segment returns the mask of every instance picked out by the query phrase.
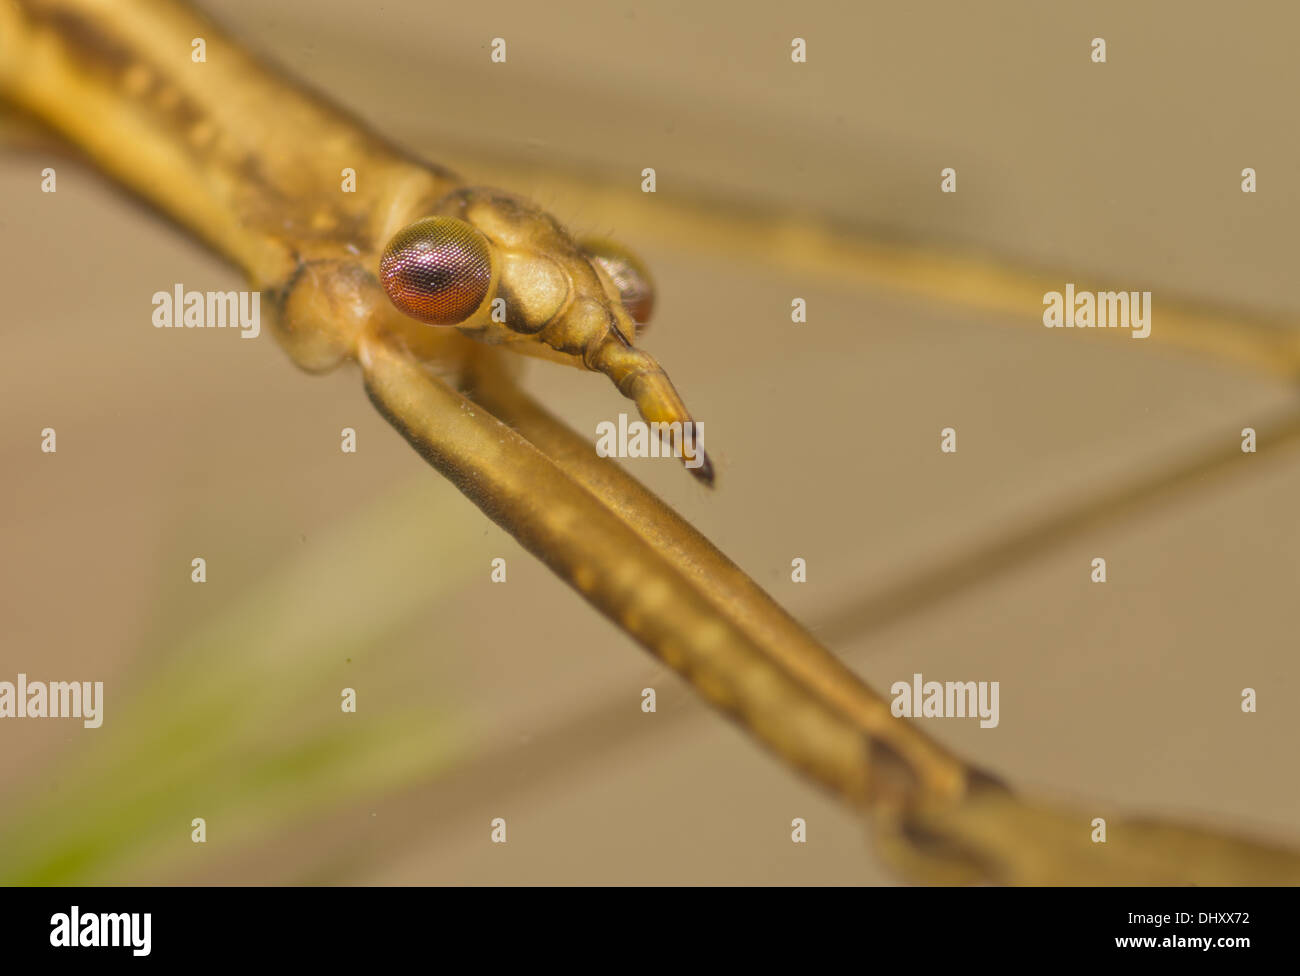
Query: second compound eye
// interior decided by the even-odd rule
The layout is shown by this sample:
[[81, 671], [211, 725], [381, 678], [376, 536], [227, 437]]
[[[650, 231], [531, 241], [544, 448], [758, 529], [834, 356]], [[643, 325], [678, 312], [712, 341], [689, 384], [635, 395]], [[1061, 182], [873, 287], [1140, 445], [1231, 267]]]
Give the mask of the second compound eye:
[[591, 239], [583, 242], [582, 247], [587, 254], [608, 276], [619, 293], [620, 300], [641, 331], [647, 325], [653, 312], [655, 297], [654, 285], [647, 268], [639, 258], [623, 246], [604, 239]]
[[455, 325], [465, 322], [482, 306], [491, 285], [492, 275], [491, 246], [483, 234], [465, 221], [450, 217], [432, 217], [419, 220], [402, 229], [390, 240], [381, 257], [379, 271], [380, 279], [393, 304], [406, 315], [428, 324]]

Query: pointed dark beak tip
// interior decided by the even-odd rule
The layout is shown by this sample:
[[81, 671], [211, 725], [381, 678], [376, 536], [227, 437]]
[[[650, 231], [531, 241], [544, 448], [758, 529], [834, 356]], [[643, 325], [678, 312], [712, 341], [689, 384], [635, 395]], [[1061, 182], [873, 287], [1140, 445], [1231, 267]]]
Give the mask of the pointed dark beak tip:
[[701, 460], [701, 464], [695, 467], [688, 468], [694, 477], [709, 488], [715, 487], [715, 473], [711, 462], [707, 455], [702, 453]]

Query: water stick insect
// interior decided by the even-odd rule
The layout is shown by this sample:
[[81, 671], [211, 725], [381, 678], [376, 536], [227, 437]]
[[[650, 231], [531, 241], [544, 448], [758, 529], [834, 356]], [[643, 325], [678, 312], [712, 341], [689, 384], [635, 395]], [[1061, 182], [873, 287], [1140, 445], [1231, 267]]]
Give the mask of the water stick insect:
[[[868, 816], [881, 847], [908, 877], [1005, 880], [1252, 880], [1300, 878], [1300, 858], [1292, 851], [1192, 827], [1111, 819], [1111, 841], [1094, 846], [1081, 812], [1022, 798], [890, 713], [889, 704], [839, 662], [692, 527], [517, 389], [506, 359], [517, 351], [607, 374], [648, 420], [694, 430], [694, 422], [660, 366], [636, 344], [654, 299], [647, 271], [621, 248], [574, 239], [551, 215], [510, 193], [465, 185], [442, 167], [421, 162], [261, 62], [191, 9], [166, 0], [23, 0], [0, 4], [0, 97], [64, 136], [107, 172], [241, 267], [275, 312], [273, 330], [296, 364], [313, 373], [357, 362], [372, 401], [423, 457], [570, 585], [781, 758]], [[355, 193], [342, 190], [344, 173], [355, 175]], [[711, 482], [711, 464], [692, 470]], [[194, 41], [202, 39], [204, 59], [196, 62]]]

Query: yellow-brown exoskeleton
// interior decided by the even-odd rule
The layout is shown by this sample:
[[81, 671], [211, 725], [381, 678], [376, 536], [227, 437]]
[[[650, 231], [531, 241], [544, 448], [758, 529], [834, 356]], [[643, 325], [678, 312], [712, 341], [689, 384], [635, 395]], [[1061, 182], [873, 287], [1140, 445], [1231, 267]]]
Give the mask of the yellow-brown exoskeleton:
[[380, 259], [379, 278], [392, 303], [406, 315], [430, 325], [452, 326], [476, 339], [606, 374], [655, 429], [680, 447], [683, 461], [696, 477], [711, 486], [715, 473], [701, 445], [701, 432], [658, 362], [633, 344], [653, 309], [653, 285], [645, 266], [628, 251], [608, 241], [579, 242], [569, 235], [553, 217], [522, 198], [491, 189], [463, 188], [442, 197], [431, 215], [407, 225], [391, 238]]

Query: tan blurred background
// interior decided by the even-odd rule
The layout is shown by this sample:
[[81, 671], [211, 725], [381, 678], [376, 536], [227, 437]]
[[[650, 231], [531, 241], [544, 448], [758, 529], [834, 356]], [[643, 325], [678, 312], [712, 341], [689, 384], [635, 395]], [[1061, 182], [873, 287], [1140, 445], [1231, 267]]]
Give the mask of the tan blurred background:
[[[206, 6], [229, 29], [424, 156], [537, 198], [576, 229], [617, 234], [655, 269], [660, 303], [647, 342], [706, 425], [721, 481], [710, 495], [669, 462], [626, 461], [880, 690], [909, 677], [1001, 681], [1001, 725], [929, 720], [927, 731], [1015, 784], [1126, 810], [1174, 815], [1300, 844], [1295, 766], [1300, 525], [1294, 514], [1300, 453], [1267, 448], [1221, 473], [949, 592], [938, 586], [896, 613], [869, 612], [872, 597], [1029, 525], [1296, 411], [1294, 385], [1160, 340], [1162, 301], [1243, 310], [1286, 323], [1300, 311], [1293, 283], [1298, 138], [1288, 110], [1299, 79], [1290, 47], [1300, 16], [1280, 4], [767, 4], [358, 4], [237, 0]], [[198, 290], [239, 288], [237, 274], [87, 169], [16, 134], [0, 156], [3, 285], [0, 680], [104, 680], [104, 727], [65, 721], [0, 722], [0, 881], [210, 881], [846, 883], [891, 881], [853, 817], [767, 756], [549, 574], [422, 463], [371, 409], [352, 370], [317, 379], [298, 373], [270, 339], [152, 329], [150, 295], [179, 281]], [[789, 221], [1037, 270], [1051, 279], [1154, 292], [1153, 339], [1043, 330], [1039, 303], [995, 316], [864, 283], [849, 259], [809, 269], [732, 251], [672, 216], [688, 212], [718, 225]], [[625, 407], [603, 378], [536, 363], [527, 386], [584, 433]], [[958, 455], [939, 454], [938, 431], [958, 428]], [[358, 689], [358, 715], [338, 713], [343, 686]], [[958, 169], [958, 194], [937, 192], [942, 167]], [[789, 62], [791, 37], [808, 38], [808, 64]], [[637, 191], [643, 166], [659, 173], [655, 198]], [[489, 843], [491, 818], [507, 818], [509, 844]], [[190, 844], [191, 818], [208, 818], [208, 844]], [[359, 453], [339, 453], [341, 427], [358, 430]], [[809, 821], [808, 845], [790, 844], [791, 818]], [[788, 321], [793, 296], [809, 300], [808, 324]], [[1107, 558], [1110, 582], [1089, 583], [1092, 557]], [[58, 167], [58, 193], [38, 192], [45, 165]], [[190, 583], [190, 559], [207, 558], [209, 583]], [[1240, 713], [1244, 686], [1259, 690], [1259, 714]], [[58, 429], [58, 454], [39, 453], [44, 426]], [[1259, 193], [1239, 192], [1244, 166], [1258, 170]], [[1108, 64], [1088, 60], [1094, 36], [1108, 41]], [[508, 559], [508, 583], [488, 581], [495, 556]], [[793, 557], [808, 560], [808, 583], [789, 582]], [[643, 687], [658, 689], [658, 713], [640, 712]], [[487, 44], [500, 35], [508, 63], [490, 64]]]

